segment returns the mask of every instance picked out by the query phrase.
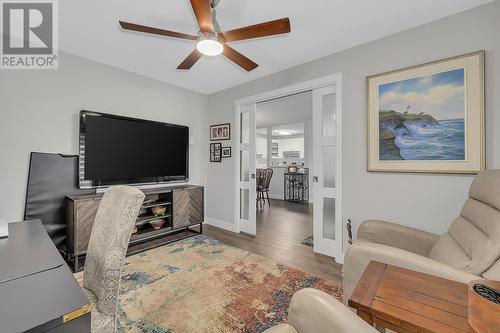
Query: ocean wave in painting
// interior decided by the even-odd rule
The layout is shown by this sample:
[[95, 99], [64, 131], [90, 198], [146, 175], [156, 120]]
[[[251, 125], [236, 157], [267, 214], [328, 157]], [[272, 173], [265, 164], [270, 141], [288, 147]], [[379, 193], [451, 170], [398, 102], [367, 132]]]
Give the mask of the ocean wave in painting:
[[412, 160], [416, 161], [437, 160], [465, 160], [465, 128], [464, 119], [444, 120], [438, 121], [431, 116], [423, 114], [419, 115], [412, 115], [404, 114], [394, 111], [382, 111], [379, 116], [380, 150], [380, 160]]
[[401, 157], [405, 160], [465, 160], [464, 122], [463, 118], [456, 120], [441, 120], [438, 124], [426, 127], [421, 127], [417, 125], [412, 125], [406, 126], [410, 134], [401, 133], [397, 135], [394, 141], [395, 145], [399, 148]]

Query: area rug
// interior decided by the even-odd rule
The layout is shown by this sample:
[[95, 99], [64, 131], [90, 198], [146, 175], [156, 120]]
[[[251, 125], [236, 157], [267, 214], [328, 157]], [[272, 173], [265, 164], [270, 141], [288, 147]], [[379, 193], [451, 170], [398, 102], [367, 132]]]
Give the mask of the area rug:
[[308, 237], [301, 242], [301, 244], [312, 247], [314, 246], [314, 240], [312, 235]]
[[[338, 284], [280, 264], [272, 260], [222, 243], [204, 236], [198, 236], [137, 254], [126, 258], [120, 289], [118, 317], [118, 332], [187, 333], [237, 332], [248, 333], [260, 332], [287, 320], [287, 310], [292, 295], [298, 290], [309, 287], [322, 290], [341, 300], [342, 296], [342, 288]], [[81, 284], [83, 274], [78, 272], [75, 276]]]

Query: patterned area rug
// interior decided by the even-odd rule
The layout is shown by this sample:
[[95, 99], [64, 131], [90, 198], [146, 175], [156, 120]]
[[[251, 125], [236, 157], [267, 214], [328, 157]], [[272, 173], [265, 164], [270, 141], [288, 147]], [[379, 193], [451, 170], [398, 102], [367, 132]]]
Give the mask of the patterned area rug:
[[[308, 287], [322, 290], [342, 301], [342, 288], [338, 284], [277, 263], [272, 260], [222, 243], [204, 236], [197, 236], [192, 238], [127, 257], [121, 283], [118, 326], [118, 332], [187, 333], [207, 332], [230, 333], [237, 332], [248, 333], [261, 332], [281, 322], [286, 322], [287, 310], [291, 297], [296, 291]], [[78, 273], [74, 275], [80, 283], [84, 273]]]
[[312, 247], [314, 246], [314, 241], [313, 236], [310, 236], [308, 237], [301, 242], [301, 244]]

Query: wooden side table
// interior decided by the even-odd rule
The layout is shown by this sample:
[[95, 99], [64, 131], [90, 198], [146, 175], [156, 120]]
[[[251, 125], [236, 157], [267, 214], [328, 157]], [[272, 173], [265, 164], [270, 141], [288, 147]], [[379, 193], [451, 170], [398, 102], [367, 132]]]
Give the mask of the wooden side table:
[[407, 333], [417, 332], [422, 333], [474, 333], [468, 322], [467, 295], [467, 285], [453, 281], [378, 262], [372, 261], [368, 265], [349, 300], [349, 306], [357, 310], [358, 315], [371, 325], [375, 325], [379, 331], [384, 332], [386, 328], [396, 332]]

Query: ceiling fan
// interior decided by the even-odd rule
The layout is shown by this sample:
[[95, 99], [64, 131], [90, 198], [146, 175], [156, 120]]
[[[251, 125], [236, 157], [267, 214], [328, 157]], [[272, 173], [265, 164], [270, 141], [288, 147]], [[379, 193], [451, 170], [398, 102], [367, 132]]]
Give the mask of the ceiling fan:
[[203, 55], [214, 56], [223, 55], [244, 69], [248, 71], [255, 69], [259, 65], [229, 46], [227, 43], [237, 41], [288, 33], [291, 31], [290, 22], [289, 18], [284, 18], [241, 28], [229, 31], [222, 32], [216, 18], [216, 13], [215, 8], [218, 4], [220, 0], [190, 0], [195, 15], [200, 29], [197, 36], [171, 31], [122, 21], [118, 21], [123, 29], [176, 38], [191, 40], [196, 42], [196, 49], [176, 68], [182, 70], [189, 70]]

